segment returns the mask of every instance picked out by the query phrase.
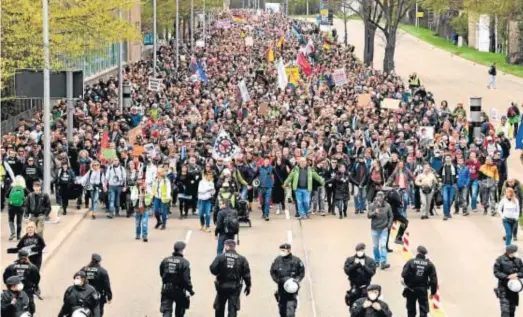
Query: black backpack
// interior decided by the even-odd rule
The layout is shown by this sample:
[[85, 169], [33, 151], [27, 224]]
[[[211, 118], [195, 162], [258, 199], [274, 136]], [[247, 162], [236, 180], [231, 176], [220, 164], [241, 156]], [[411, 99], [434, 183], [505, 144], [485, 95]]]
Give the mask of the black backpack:
[[230, 210], [226, 213], [224, 221], [224, 229], [226, 234], [229, 235], [235, 235], [239, 233], [239, 228], [240, 228], [239, 224], [238, 215], [236, 211], [234, 210]]

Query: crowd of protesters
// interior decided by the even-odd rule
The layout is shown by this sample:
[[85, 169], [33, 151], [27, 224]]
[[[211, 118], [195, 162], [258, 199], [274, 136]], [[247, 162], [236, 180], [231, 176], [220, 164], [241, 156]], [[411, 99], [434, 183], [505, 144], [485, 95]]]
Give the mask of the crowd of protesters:
[[[68, 142], [66, 136], [66, 105], [63, 101], [53, 107], [51, 136], [52, 164], [52, 190], [64, 216], [70, 211], [69, 200], [78, 210], [84, 205], [94, 220], [105, 206], [107, 218], [135, 215], [136, 238], [148, 241], [148, 214], [155, 214], [155, 229], [165, 229], [170, 213], [184, 219], [198, 213], [202, 230], [210, 231], [217, 198], [225, 191], [234, 193], [239, 200], [247, 201], [254, 212], [259, 197], [262, 218], [269, 221], [272, 209], [275, 215], [290, 211], [289, 203], [296, 202], [292, 214], [304, 220], [314, 215], [337, 215], [341, 220], [350, 212], [363, 215], [380, 191], [396, 191], [401, 198], [400, 216], [428, 218], [437, 214], [436, 209], [443, 205], [443, 221], [452, 218], [452, 214], [478, 212], [503, 215], [507, 246], [517, 234], [517, 219], [521, 214], [523, 191], [520, 182], [508, 175], [507, 160], [520, 119], [520, 110], [514, 103], [496, 126], [483, 112], [480, 137], [472, 138], [469, 133], [466, 110], [462, 104], [450, 105], [444, 100], [436, 103], [434, 97], [415, 74], [406, 83], [394, 73], [384, 73], [364, 66], [355, 58], [354, 47], [338, 44], [336, 32], [321, 32], [316, 24], [286, 19], [283, 15], [236, 11], [234, 18], [225, 12], [216, 19], [230, 22], [227, 26], [209, 28], [204, 47], [190, 49], [188, 40], [180, 45], [180, 66], [176, 67], [175, 42], [159, 47], [157, 71], [163, 87], [160, 91], [148, 91], [148, 79], [153, 73], [152, 62], [142, 61], [125, 67], [124, 79], [132, 84], [132, 107], [121, 112], [118, 107], [117, 79], [112, 78], [87, 88], [83, 98], [75, 104], [73, 140]], [[17, 175], [24, 177], [27, 194], [41, 185], [43, 161], [41, 113], [30, 120], [21, 120], [17, 130], [2, 137], [1, 149], [2, 207], [8, 205], [10, 227], [24, 212], [24, 208], [9, 205], [10, 190]], [[280, 60], [287, 66], [299, 66], [301, 78], [288, 78], [289, 84], [282, 89], [279, 85], [280, 70], [276, 67]], [[347, 83], [338, 86], [333, 74], [339, 68], [345, 69]], [[223, 130], [229, 138], [216, 156], [216, 144]], [[384, 99], [399, 101], [396, 109], [384, 106]], [[249, 99], [239, 90], [239, 83], [245, 83]], [[253, 38], [252, 46], [246, 44], [246, 37]], [[47, 207], [41, 211], [46, 217], [50, 212]], [[354, 210], [348, 207], [352, 195]], [[227, 155], [229, 150], [238, 153], [232, 157]]]

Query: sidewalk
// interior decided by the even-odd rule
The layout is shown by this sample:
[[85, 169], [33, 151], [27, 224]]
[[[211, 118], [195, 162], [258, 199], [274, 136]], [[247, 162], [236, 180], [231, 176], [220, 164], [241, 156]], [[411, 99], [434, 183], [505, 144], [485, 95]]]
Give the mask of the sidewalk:
[[[82, 209], [78, 210], [71, 208], [66, 216], [58, 215], [59, 222], [55, 223], [45, 223], [44, 238], [47, 246], [44, 252], [42, 269], [45, 269], [47, 263], [56, 253], [62, 244], [83, 220], [87, 212], [87, 209]], [[7, 254], [6, 252], [7, 248], [16, 247], [17, 243], [17, 240], [9, 241], [8, 238], [10, 233], [9, 228], [7, 206], [0, 215], [1, 220], [0, 235], [0, 245], [1, 243], [0, 258], [1, 270], [4, 271], [5, 267], [13, 262], [17, 258], [17, 254]], [[54, 205], [51, 214], [58, 212], [59, 207]]]

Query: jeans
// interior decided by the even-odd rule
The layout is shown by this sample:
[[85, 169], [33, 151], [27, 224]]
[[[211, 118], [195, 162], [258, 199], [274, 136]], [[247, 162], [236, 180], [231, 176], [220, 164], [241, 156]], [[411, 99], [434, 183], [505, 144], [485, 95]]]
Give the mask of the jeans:
[[423, 193], [420, 189], [420, 193], [421, 209], [420, 207], [421, 215], [422, 217], [426, 217], [429, 215], [431, 207], [431, 202], [432, 202], [435, 191], [433, 190], [429, 193], [427, 194]]
[[149, 209], [147, 209], [141, 214], [137, 212], [135, 213], [136, 231], [136, 239], [140, 238], [140, 234], [144, 240], [145, 238], [146, 240], [148, 233], [148, 227]]
[[120, 207], [120, 197], [122, 190], [122, 186], [114, 186], [110, 185], [108, 189], [108, 197], [109, 211], [110, 215], [112, 215], [116, 212], [117, 213], [119, 213]]
[[271, 198], [272, 194], [272, 188], [266, 188], [263, 187], [259, 188], [259, 194], [261, 202], [262, 212], [264, 217], [269, 217], [270, 207]]
[[94, 212], [93, 213], [97, 211], [98, 207], [99, 199], [99, 190], [95, 188], [95, 189], [90, 190], [89, 193], [91, 201], [91, 206], [90, 211]]
[[313, 211], [325, 212], [325, 187], [321, 186], [320, 186], [313, 192], [312, 203], [311, 201]]
[[477, 209], [477, 205], [479, 190], [479, 181], [477, 180], [472, 180], [469, 186], [470, 186], [471, 200], [471, 208], [472, 210], [476, 210]]
[[491, 181], [487, 180], [483, 180], [480, 187], [481, 195], [481, 202], [484, 208], [484, 211], [488, 211], [489, 207], [491, 211], [490, 212], [495, 213], [496, 200], [497, 188], [496, 184]]
[[354, 191], [355, 207], [356, 211], [362, 211], [366, 209], [366, 193], [365, 186], [359, 187], [358, 186], [354, 186]]
[[388, 229], [383, 227], [383, 229], [371, 230], [371, 234], [373, 243], [373, 250], [374, 258], [377, 263], [382, 263], [387, 262], [387, 253], [388, 255], [387, 246]]
[[409, 190], [407, 189], [400, 189], [400, 191], [402, 198], [402, 213], [404, 217], [407, 217], [407, 212], [409, 205]]
[[443, 204], [444, 217], [445, 216], [449, 217], [450, 215], [450, 211], [451, 205], [453, 201], [455, 190], [455, 189], [454, 185], [445, 184], [442, 188]]
[[243, 200], [247, 200], [248, 198], [248, 187], [246, 186], [242, 186], [240, 192], [240, 199]]
[[201, 227], [205, 225], [206, 229], [210, 227], [210, 214], [212, 205], [211, 203], [211, 199], [207, 199], [209, 200], [199, 200], [199, 215]]
[[468, 198], [468, 187], [463, 187], [465, 188], [457, 188], [456, 195], [455, 204], [455, 208], [456, 212], [459, 212], [459, 209], [462, 208], [464, 214], [468, 211], [468, 202], [467, 204]]
[[496, 75], [490, 75], [490, 81], [488, 87], [492, 88], [496, 88]]
[[153, 207], [155, 215], [157, 215], [157, 219], [159, 214], [161, 217], [161, 223], [164, 225], [166, 225], [167, 213], [167, 211], [169, 207], [169, 203], [162, 203], [161, 199], [155, 197], [153, 203]]
[[503, 226], [505, 230], [505, 234], [506, 236], [505, 241], [505, 245], [507, 246], [511, 244], [512, 242], [514, 230], [514, 227], [518, 225], [518, 221], [515, 219], [510, 219], [504, 218], [502, 222]]
[[310, 198], [310, 192], [306, 189], [302, 189], [298, 188], [295, 190], [296, 200], [296, 205], [298, 212], [299, 216], [302, 217], [306, 216], [309, 210]]
[[335, 199], [335, 204], [338, 210], [338, 214], [340, 218], [343, 216], [347, 217], [346, 216], [348, 207], [348, 200], [341, 199], [337, 199], [336, 201]]

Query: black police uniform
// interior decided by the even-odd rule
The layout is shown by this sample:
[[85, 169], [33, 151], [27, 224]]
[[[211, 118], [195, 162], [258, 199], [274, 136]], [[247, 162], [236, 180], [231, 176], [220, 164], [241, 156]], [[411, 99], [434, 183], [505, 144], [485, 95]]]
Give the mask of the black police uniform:
[[98, 293], [94, 287], [86, 283], [83, 286], [75, 285], [68, 287], [64, 295], [64, 302], [62, 307], [57, 317], [64, 317], [69, 316], [78, 308], [85, 308], [89, 309], [92, 313], [93, 317], [100, 317], [99, 312], [98, 305], [99, 301], [99, 297]]
[[34, 315], [35, 311], [34, 294], [38, 288], [40, 280], [40, 276], [38, 268], [30, 262], [25, 262], [21, 260], [16, 260], [13, 264], [9, 265], [5, 270], [3, 274], [3, 279], [6, 284], [9, 277], [18, 276], [21, 280], [24, 286], [24, 291], [27, 295], [29, 299], [29, 312]]
[[235, 251], [231, 250], [217, 256], [210, 266], [210, 272], [216, 276], [215, 285], [217, 293], [214, 303], [215, 317], [225, 317], [225, 306], [228, 301], [228, 317], [236, 317], [237, 313], [240, 309], [240, 296], [243, 282], [245, 282], [245, 290], [246, 294], [250, 293], [251, 283], [251, 277], [249, 264], [246, 258]]
[[94, 287], [98, 293], [99, 297], [99, 311], [100, 317], [102, 317], [104, 313], [104, 306], [106, 302], [112, 300], [112, 293], [109, 276], [107, 270], [105, 269], [98, 263], [99, 261], [93, 261], [81, 270], [86, 274], [86, 278], [90, 285]]
[[186, 309], [188, 309], [190, 305], [190, 299], [186, 295], [186, 290], [193, 296], [193, 286], [191, 281], [190, 264], [188, 260], [184, 258], [182, 254], [176, 251], [172, 255], [166, 258], [160, 263], [160, 275], [162, 279], [162, 286], [160, 311], [163, 315], [163, 317], [172, 317], [173, 303], [176, 303], [175, 312], [175, 317], [183, 317]]
[[[371, 282], [372, 278], [376, 272], [376, 262], [371, 258], [365, 255], [360, 258], [355, 255], [347, 258], [344, 265], [344, 270], [349, 280], [351, 288], [346, 294], [345, 301], [348, 306], [351, 306], [356, 300], [366, 296], [366, 291]], [[363, 264], [355, 260], [361, 260], [365, 262]]]
[[[387, 304], [378, 297], [377, 299], [373, 300], [367, 297], [365, 297], [356, 300], [352, 306], [350, 310], [350, 317], [392, 317], [392, 313], [390, 309]], [[365, 290], [366, 292], [374, 290], [378, 290], [381, 294], [381, 287], [378, 285], [369, 285]], [[380, 308], [381, 309], [377, 310], [372, 306], [365, 308], [364, 303], [369, 300], [372, 304], [377, 303], [379, 304]]]
[[519, 293], [516, 293], [509, 290], [507, 286], [508, 281], [508, 276], [515, 273], [518, 274], [518, 278], [523, 278], [523, 262], [520, 258], [514, 257], [512, 258], [505, 254], [496, 259], [494, 266], [494, 274], [498, 281], [498, 288], [495, 290], [500, 302], [501, 313], [501, 317], [514, 317], [516, 309], [519, 303]]
[[437, 285], [438, 285], [436, 269], [432, 262], [427, 259], [424, 254], [417, 254], [415, 258], [410, 260], [403, 266], [402, 277], [406, 286], [403, 292], [403, 296], [406, 297], [406, 304], [408, 317], [416, 317], [416, 301], [419, 305], [420, 317], [426, 317], [429, 311], [428, 293], [427, 290], [430, 286], [431, 295], [435, 295], [437, 291]]
[[228, 207], [218, 210], [216, 225], [215, 230], [215, 236], [218, 236], [217, 254], [221, 254], [223, 252], [224, 244], [225, 240], [234, 240], [236, 234], [227, 232], [228, 228], [226, 228], [225, 219], [229, 213], [232, 213], [232, 217], [237, 217], [237, 211]]
[[297, 306], [297, 293], [293, 294], [289, 294], [284, 290], [283, 285], [287, 279], [292, 278], [299, 283], [302, 281], [305, 275], [305, 270], [302, 260], [291, 254], [285, 256], [278, 256], [274, 261], [271, 267], [270, 272], [272, 279], [278, 285], [278, 289], [275, 295], [278, 302], [280, 317], [294, 317]]
[[[22, 313], [29, 312], [29, 298], [27, 294], [23, 291], [13, 291], [8, 289], [2, 292], [1, 297], [1, 310], [0, 315], [3, 317], [19, 317]], [[14, 276], [8, 279], [6, 284], [10, 287], [10, 286], [19, 284], [21, 281], [20, 277]], [[17, 300], [13, 305], [12, 303], [13, 299]]]

